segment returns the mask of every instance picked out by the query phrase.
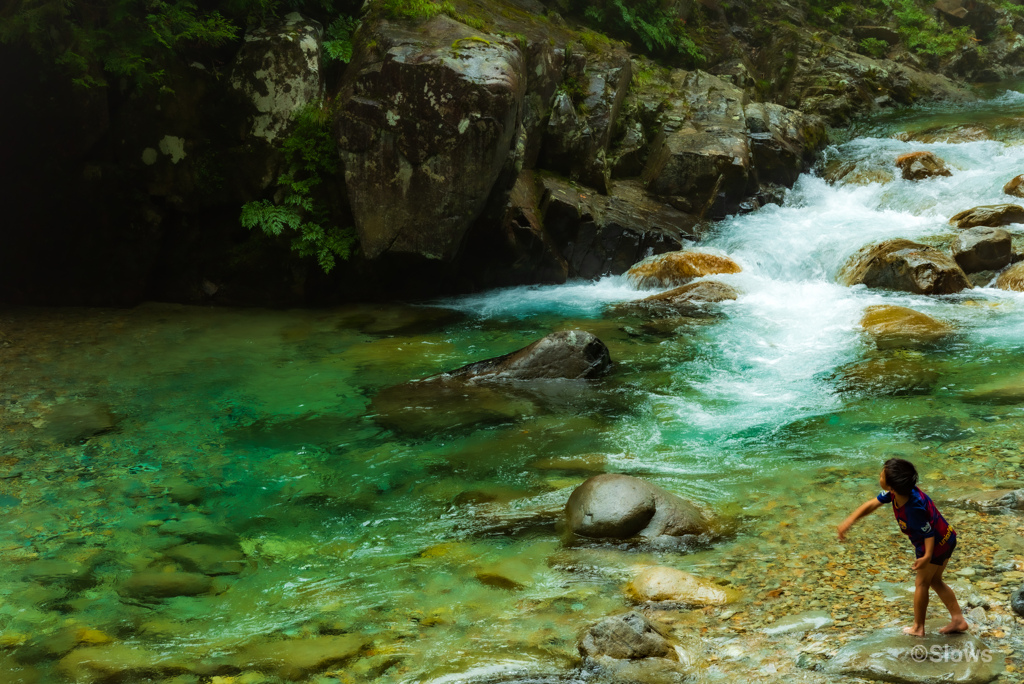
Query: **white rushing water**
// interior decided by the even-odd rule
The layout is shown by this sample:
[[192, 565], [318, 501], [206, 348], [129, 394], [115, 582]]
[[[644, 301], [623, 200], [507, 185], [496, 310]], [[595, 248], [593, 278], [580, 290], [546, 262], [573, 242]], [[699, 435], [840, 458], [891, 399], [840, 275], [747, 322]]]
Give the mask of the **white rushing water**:
[[[699, 462], [722, 464], [729, 446], [746, 431], [771, 431], [799, 419], [841, 410], [845, 398], [822, 378], [874, 350], [859, 328], [864, 308], [881, 302], [908, 306], [954, 324], [960, 332], [959, 344], [970, 357], [1015, 349], [1024, 331], [1024, 295], [989, 288], [977, 289], [953, 296], [931, 297], [836, 285], [835, 275], [852, 254], [867, 244], [897, 237], [935, 243], [954, 234], [948, 217], [973, 206], [1011, 201], [1002, 191], [1004, 183], [1024, 170], [1024, 146], [992, 140], [960, 143], [905, 142], [895, 137], [867, 137], [828, 149], [823, 158], [853, 161], [876, 182], [831, 185], [817, 174], [803, 174], [782, 204], [722, 221], [702, 243], [685, 248], [729, 255], [743, 267], [743, 273], [713, 277], [728, 282], [743, 293], [737, 301], [723, 303], [725, 318], [694, 332], [698, 354], [675, 365], [673, 391], [650, 395], [649, 404], [623, 436], [631, 455], [649, 459], [657, 444], [683, 445], [695, 462], [681, 465], [678, 457], [656, 464], [661, 470], [700, 469]], [[608, 305], [649, 295], [631, 288], [623, 277], [607, 277], [595, 282], [577, 282], [559, 286], [510, 288], [444, 302], [482, 318], [522, 318], [543, 314], [598, 318]], [[898, 154], [927, 149], [946, 161], [954, 175], [912, 183], [900, 178], [893, 162]], [[976, 108], [1004, 118], [1024, 108], [1024, 94], [1008, 92]], [[970, 107], [957, 114], [959, 124], [970, 118]], [[1024, 226], [1009, 226], [1013, 236], [1024, 236]]]

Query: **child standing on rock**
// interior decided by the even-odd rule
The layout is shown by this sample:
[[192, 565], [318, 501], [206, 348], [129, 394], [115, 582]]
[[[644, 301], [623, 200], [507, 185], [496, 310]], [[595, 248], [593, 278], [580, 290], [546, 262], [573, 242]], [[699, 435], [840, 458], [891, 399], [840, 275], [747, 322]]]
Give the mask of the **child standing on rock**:
[[917, 559], [912, 566], [917, 572], [914, 600], [914, 626], [903, 628], [905, 633], [921, 637], [925, 636], [925, 621], [929, 598], [929, 589], [933, 589], [950, 612], [951, 622], [939, 630], [942, 635], [963, 632], [969, 628], [953, 591], [941, 578], [957, 542], [956, 533], [939, 512], [930, 498], [917, 486], [918, 476], [915, 466], [904, 459], [892, 458], [885, 462], [879, 480], [883, 492], [861, 505], [838, 526], [839, 541], [844, 541], [847, 532], [857, 520], [873, 512], [886, 503], [891, 503], [896, 521], [914, 546]]

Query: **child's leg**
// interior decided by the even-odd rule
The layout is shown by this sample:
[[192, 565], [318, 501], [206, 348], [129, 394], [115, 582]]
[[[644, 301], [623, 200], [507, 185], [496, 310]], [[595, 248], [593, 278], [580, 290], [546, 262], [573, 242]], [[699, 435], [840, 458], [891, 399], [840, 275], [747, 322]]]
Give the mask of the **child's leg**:
[[925, 633], [925, 622], [929, 598], [929, 592], [934, 576], [942, 567], [928, 563], [917, 571], [914, 600], [914, 626], [904, 628], [904, 632], [911, 635], [923, 637]]
[[957, 633], [967, 631], [969, 626], [963, 615], [953, 590], [943, 579], [943, 574], [949, 559], [947, 559], [933, 578], [931, 586], [950, 613], [951, 617], [950, 623], [939, 630], [943, 634]]

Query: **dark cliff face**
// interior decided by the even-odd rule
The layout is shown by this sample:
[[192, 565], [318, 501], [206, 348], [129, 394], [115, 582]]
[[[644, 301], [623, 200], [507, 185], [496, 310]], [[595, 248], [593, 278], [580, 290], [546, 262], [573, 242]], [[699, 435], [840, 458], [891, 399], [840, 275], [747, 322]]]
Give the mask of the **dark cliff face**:
[[[546, 282], [624, 272], [634, 261], [699, 238], [702, 222], [771, 202], [807, 168], [825, 142], [825, 124], [842, 125], [856, 115], [929, 97], [966, 97], [964, 91], [940, 72], [981, 79], [1017, 73], [1024, 62], [1024, 44], [1008, 14], [944, 6], [934, 15], [957, 30], [982, 31], [987, 51], [966, 48], [940, 59], [913, 53], [906, 35], [888, 27], [855, 25], [857, 15], [815, 26], [814, 3], [780, 8], [771, 3], [684, 3], [677, 8], [699, 32], [703, 64], [682, 53], [653, 62], [625, 44], [603, 37], [573, 20], [575, 5], [545, 5], [527, 0], [466, 0], [449, 13], [423, 20], [393, 19], [371, 4], [355, 37], [351, 64], [329, 67], [322, 59], [323, 25], [294, 13], [205, 59], [165, 64], [164, 88], [141, 89], [113, 81], [107, 88], [75, 89], [24, 46], [0, 46], [0, 67], [8, 105], [0, 111], [3, 225], [0, 229], [0, 303], [130, 305], [149, 298], [195, 303], [290, 305], [358, 299], [423, 297], [500, 285]], [[327, 102], [339, 170], [318, 180], [326, 216], [359, 237], [352, 256], [325, 276], [315, 260], [292, 251], [292, 237], [247, 230], [238, 222], [242, 204], [258, 200], [272, 207], [286, 201], [281, 178], [289, 173], [287, 143], [296, 111]]]

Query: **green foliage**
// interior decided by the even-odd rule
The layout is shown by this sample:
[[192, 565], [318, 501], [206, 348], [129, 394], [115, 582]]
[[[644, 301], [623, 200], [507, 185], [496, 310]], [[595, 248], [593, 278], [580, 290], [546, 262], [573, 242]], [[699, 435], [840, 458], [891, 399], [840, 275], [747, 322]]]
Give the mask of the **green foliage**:
[[919, 54], [940, 57], [946, 56], [974, 40], [974, 33], [967, 27], [949, 28], [939, 22], [933, 14], [926, 11], [914, 0], [881, 0], [884, 4], [890, 8], [897, 21], [899, 33], [909, 49]]
[[879, 58], [884, 56], [889, 51], [889, 45], [886, 41], [876, 38], [868, 37], [861, 40], [859, 44], [862, 52], [872, 57]]
[[330, 272], [336, 264], [336, 258], [348, 259], [355, 239], [352, 229], [339, 227], [333, 222], [327, 196], [322, 187], [324, 180], [335, 176], [339, 170], [335, 145], [330, 132], [330, 108], [319, 105], [311, 105], [296, 113], [293, 131], [285, 140], [282, 146], [285, 158], [285, 171], [277, 178], [279, 201], [260, 200], [247, 203], [242, 207], [240, 223], [248, 229], [258, 228], [268, 235], [276, 236], [286, 233], [293, 234], [291, 248], [303, 257], [315, 257], [324, 272]]
[[669, 57], [683, 55], [696, 62], [705, 62], [705, 57], [687, 31], [685, 22], [675, 14], [672, 8], [659, 0], [576, 0], [585, 17], [606, 32], [638, 41], [652, 54]]
[[816, 19], [820, 23], [827, 25], [844, 25], [851, 20], [855, 19], [858, 13], [858, 8], [852, 4], [847, 2], [842, 2], [836, 3], [829, 0], [810, 0], [808, 4], [812, 20]]
[[423, 20], [431, 18], [440, 14], [455, 14], [454, 4], [447, 0], [379, 0], [378, 6], [385, 16], [392, 19], [402, 19]]
[[0, 16], [0, 43], [23, 42], [50, 59], [80, 86], [106, 86], [106, 74], [143, 84], [159, 81], [163, 71], [158, 67], [162, 56], [198, 46], [215, 47], [235, 39], [240, 33], [238, 27], [217, 10], [202, 9], [188, 0], [113, 0], [109, 2], [87, 3], [81, 0], [14, 0]]
[[357, 20], [353, 17], [339, 17], [332, 22], [326, 30], [323, 45], [324, 54], [328, 59], [346, 64], [351, 60], [353, 48], [352, 38], [358, 24]]

